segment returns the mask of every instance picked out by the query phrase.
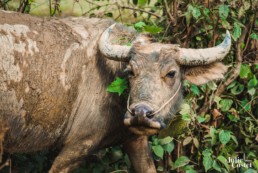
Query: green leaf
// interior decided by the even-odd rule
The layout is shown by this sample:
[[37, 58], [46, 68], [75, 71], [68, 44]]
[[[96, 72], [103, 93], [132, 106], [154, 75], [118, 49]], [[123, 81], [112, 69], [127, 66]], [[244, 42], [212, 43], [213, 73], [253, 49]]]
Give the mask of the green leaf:
[[189, 28], [189, 24], [190, 26], [192, 16], [190, 12], [189, 13], [188, 11], [184, 13], [184, 15], [186, 19], [186, 23]]
[[204, 15], [207, 17], [209, 17], [210, 11], [208, 8], [204, 8], [203, 11]]
[[187, 169], [189, 170], [185, 170], [185, 173], [198, 173], [196, 171], [192, 169]]
[[145, 25], [147, 26], [142, 27], [145, 29], [143, 30], [152, 34], [156, 34], [161, 32], [163, 29], [163, 28], [156, 26], [155, 25], [151, 26]]
[[211, 81], [207, 83], [207, 85], [210, 89], [214, 91], [215, 90], [217, 89], [217, 86], [215, 82], [213, 81]]
[[229, 9], [228, 5], [223, 5], [225, 4], [219, 6], [219, 15], [221, 19], [226, 19], [227, 18], [229, 13]]
[[193, 83], [191, 86], [191, 90], [195, 95], [199, 96], [200, 94], [199, 88], [195, 85]]
[[255, 39], [253, 40], [258, 40], [258, 34], [254, 33], [253, 32], [250, 36], [250, 38]]
[[156, 136], [152, 136], [152, 139], [151, 137], [153, 145], [158, 145], [159, 143], [158, 137], [157, 139]]
[[241, 33], [241, 28], [239, 24], [240, 23], [234, 22], [234, 29], [233, 34], [233, 38], [235, 41], [240, 37]]
[[193, 140], [193, 142], [196, 148], [199, 148], [199, 143], [198, 139], [194, 137]]
[[231, 135], [231, 139], [236, 143], [237, 146], [238, 144], [237, 138], [233, 135]]
[[237, 95], [243, 92], [244, 88], [244, 85], [243, 85], [239, 83], [237, 83], [237, 85], [230, 89], [230, 91], [233, 95]]
[[164, 168], [162, 166], [158, 166], [157, 169], [157, 171], [164, 171]]
[[229, 167], [227, 159], [223, 156], [221, 155], [220, 154], [217, 158], [217, 160], [221, 162], [225, 167], [229, 172]]
[[212, 125], [210, 128], [211, 144], [212, 146], [216, 144], [217, 140], [217, 134], [216, 136], [217, 131]]
[[189, 136], [185, 138], [183, 142], [183, 146], [187, 145], [191, 142], [193, 138]]
[[192, 9], [192, 14], [195, 19], [198, 19], [201, 15], [201, 13], [199, 9], [200, 8], [194, 7]]
[[230, 141], [231, 136], [231, 132], [226, 130], [221, 130], [219, 133], [219, 139], [221, 143], [225, 145], [226, 144]]
[[222, 20], [221, 22], [222, 26], [226, 29], [231, 29], [230, 23], [225, 20]]
[[147, 0], [138, 0], [138, 5], [143, 6], [147, 3]]
[[173, 141], [173, 138], [169, 136], [166, 137], [162, 139], [159, 139], [160, 144], [163, 145], [167, 144]]
[[258, 159], [254, 159], [253, 163], [254, 167], [258, 170]]
[[223, 99], [220, 101], [221, 109], [223, 112], [227, 112], [231, 107], [233, 103], [234, 102], [230, 99]]
[[249, 77], [248, 76], [251, 72], [251, 71], [250, 67], [246, 64], [242, 64], [240, 70], [240, 78], [244, 79], [245, 78]]
[[107, 91], [113, 93], [118, 93], [120, 97], [120, 95], [124, 92], [124, 90], [128, 88], [128, 84], [126, 83], [128, 83], [126, 79], [121, 78], [117, 77], [115, 81], [114, 81], [107, 87]]
[[251, 105], [249, 100], [245, 99], [241, 101], [241, 106], [245, 109], [243, 110], [250, 111], [251, 109]]
[[250, 2], [246, 1], [244, 3], [244, 9], [247, 10], [251, 7], [251, 6]]
[[230, 121], [234, 122], [238, 122], [239, 119], [233, 115], [232, 114], [228, 114], [227, 117], [228, 117]]
[[196, 118], [199, 123], [205, 122], [206, 118], [201, 116], [197, 116]]
[[257, 173], [257, 171], [253, 169], [248, 169], [243, 173]]
[[216, 171], [221, 172], [221, 168], [220, 165], [215, 161], [217, 160], [214, 160], [212, 168], [213, 167]]
[[163, 147], [163, 148], [166, 152], [171, 153], [174, 149], [174, 144], [172, 141], [171, 143], [165, 144]]
[[214, 99], [215, 103], [217, 104], [217, 108], [220, 108], [221, 107], [220, 102], [221, 98], [219, 96], [215, 96]]
[[139, 22], [138, 22], [134, 24], [134, 28], [137, 30], [141, 29], [145, 26], [147, 25], [143, 22], [141, 21]]
[[244, 6], [241, 6], [238, 10], [238, 18], [242, 18], [240, 17], [244, 16], [245, 12], [245, 10]]
[[183, 120], [187, 121], [191, 121], [191, 118], [189, 114], [183, 114], [182, 117]]
[[207, 148], [203, 151], [202, 150], [202, 155], [205, 156], [211, 156], [213, 152], [212, 151], [211, 149]]
[[163, 150], [162, 146], [158, 145], [156, 146], [152, 146], [152, 150], [157, 157], [162, 158], [163, 158], [164, 152], [164, 148]]
[[232, 82], [227, 88], [227, 89], [231, 89], [232, 88], [237, 84], [236, 80]]
[[190, 162], [189, 158], [185, 156], [180, 156], [175, 162], [174, 164], [174, 168], [178, 168], [186, 165]]
[[253, 75], [253, 79], [251, 79], [248, 83], [248, 89], [255, 88], [257, 86], [258, 82], [255, 75]]
[[256, 89], [254, 88], [252, 88], [248, 90], [248, 93], [252, 96], [256, 94]]
[[187, 165], [183, 167], [183, 168], [185, 172], [186, 173], [198, 173], [194, 170], [192, 169], [195, 168], [191, 165]]
[[181, 106], [181, 110], [180, 113], [181, 115], [190, 114], [191, 110], [191, 108], [189, 104], [185, 103], [184, 102]]
[[203, 158], [203, 162], [202, 162], [205, 169], [205, 173], [206, 172], [210, 169], [211, 169], [213, 164], [213, 160], [211, 156], [204, 156]]
[[199, 41], [203, 40], [202, 39], [202, 37], [198, 36], [196, 36], [196, 40]]

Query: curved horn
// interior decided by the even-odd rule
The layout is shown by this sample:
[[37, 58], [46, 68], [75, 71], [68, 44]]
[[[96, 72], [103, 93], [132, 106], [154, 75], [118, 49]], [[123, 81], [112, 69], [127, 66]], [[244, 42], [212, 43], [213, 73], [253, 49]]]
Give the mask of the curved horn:
[[110, 41], [109, 40], [110, 32], [111, 34], [112, 30], [116, 24], [113, 24], [103, 32], [101, 36], [98, 44], [100, 52], [108, 58], [112, 60], [119, 61], [128, 61], [129, 59], [129, 55], [131, 47], [130, 46], [112, 45]]
[[231, 39], [229, 31], [227, 29], [226, 34], [226, 36], [222, 43], [216, 46], [211, 48], [199, 49], [195, 49], [179, 48], [179, 56], [178, 60], [180, 64], [185, 65], [202, 65], [209, 64], [214, 62], [221, 61], [228, 53], [230, 49], [231, 45]]

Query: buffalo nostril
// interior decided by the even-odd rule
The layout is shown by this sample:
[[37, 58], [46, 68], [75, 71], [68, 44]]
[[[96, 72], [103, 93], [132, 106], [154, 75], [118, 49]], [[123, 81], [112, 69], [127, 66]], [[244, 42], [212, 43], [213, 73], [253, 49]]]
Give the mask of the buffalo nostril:
[[134, 108], [130, 111], [132, 112], [132, 116], [135, 116], [135, 109]]
[[148, 111], [146, 114], [146, 117], [150, 119], [153, 118], [154, 115], [152, 111]]
[[153, 116], [153, 112], [152, 110], [149, 106], [143, 105], [139, 105], [135, 106], [132, 110], [133, 117], [134, 116], [138, 116], [150, 118], [153, 118], [154, 114]]

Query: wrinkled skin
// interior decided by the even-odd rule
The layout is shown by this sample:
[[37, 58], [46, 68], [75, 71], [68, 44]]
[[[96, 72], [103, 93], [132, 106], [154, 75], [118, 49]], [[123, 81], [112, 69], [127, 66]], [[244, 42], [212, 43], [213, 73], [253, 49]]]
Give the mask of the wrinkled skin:
[[[9, 130], [0, 132], [4, 137], [4, 151], [11, 153], [24, 153], [46, 149], [60, 148], [60, 152], [56, 158], [49, 172], [54, 173], [72, 172], [87, 156], [100, 149], [110, 146], [122, 144], [130, 159], [136, 172], [142, 173], [156, 172], [148, 145], [147, 136], [158, 133], [175, 114], [182, 100], [182, 96], [180, 84], [184, 78], [198, 85], [197, 81], [203, 83], [220, 78], [226, 70], [224, 65], [216, 62], [205, 66], [183, 67], [178, 62], [178, 51], [177, 46], [150, 42], [148, 38], [140, 35], [133, 44], [130, 60], [122, 63], [108, 59], [98, 46], [101, 35], [113, 22], [109, 20], [78, 18], [70, 18], [55, 20], [44, 20], [39, 18], [13, 13], [0, 12], [0, 55], [0, 122], [4, 122]], [[130, 89], [128, 110], [125, 98], [105, 91], [107, 87], [123, 70], [130, 83]], [[122, 26], [117, 26], [116, 34], [112, 38], [116, 40], [117, 34], [126, 33], [133, 38], [135, 33]]]
[[[159, 130], [165, 127], [168, 120], [172, 118], [175, 114], [180, 104], [182, 99], [182, 95], [180, 91], [176, 93], [180, 86], [182, 79], [180, 68], [175, 59], [169, 50], [173, 49], [173, 46], [168, 47], [159, 49], [156, 48], [160, 46], [159, 44], [148, 44], [140, 45], [136, 44], [134, 47], [135, 49], [135, 53], [131, 59], [128, 66], [125, 71], [129, 74], [129, 79], [131, 88], [130, 97], [130, 106], [131, 114], [128, 110], [125, 116], [125, 124], [128, 125], [129, 129], [136, 134], [143, 135], [148, 135], [157, 134]], [[159, 112], [155, 113], [158, 110], [173, 96], [175, 97], [162, 109]], [[148, 110], [152, 115], [146, 116], [147, 113], [143, 111]], [[138, 116], [132, 115], [134, 114]]]

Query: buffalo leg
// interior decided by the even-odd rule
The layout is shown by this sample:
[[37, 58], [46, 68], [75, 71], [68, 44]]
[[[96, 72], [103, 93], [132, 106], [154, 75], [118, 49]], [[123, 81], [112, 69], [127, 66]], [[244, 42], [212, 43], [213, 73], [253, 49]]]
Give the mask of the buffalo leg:
[[128, 141], [124, 144], [124, 147], [129, 157], [134, 168], [137, 173], [155, 173], [157, 172], [152, 158], [151, 153], [149, 149], [147, 136], [140, 136], [132, 140]]
[[69, 144], [68, 147], [64, 147], [57, 157], [56, 158], [49, 172], [50, 173], [68, 173], [72, 172], [75, 168], [77, 168], [86, 156], [90, 154], [93, 150], [93, 147], [87, 142], [79, 142], [75, 144]]

